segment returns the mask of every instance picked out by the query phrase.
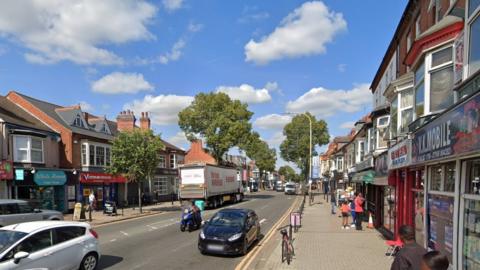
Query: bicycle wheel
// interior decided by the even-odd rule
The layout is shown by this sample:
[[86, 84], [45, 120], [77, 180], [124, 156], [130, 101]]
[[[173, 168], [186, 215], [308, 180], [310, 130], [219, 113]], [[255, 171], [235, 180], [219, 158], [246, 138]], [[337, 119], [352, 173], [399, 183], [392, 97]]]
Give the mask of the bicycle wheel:
[[284, 239], [282, 242], [282, 257], [281, 261], [282, 263], [286, 260], [288, 255], [287, 256], [288, 252], [288, 246], [286, 241]]
[[291, 250], [287, 249], [289, 248], [287, 246], [286, 260], [288, 265], [289, 265], [291, 261], [291, 257], [292, 255]]

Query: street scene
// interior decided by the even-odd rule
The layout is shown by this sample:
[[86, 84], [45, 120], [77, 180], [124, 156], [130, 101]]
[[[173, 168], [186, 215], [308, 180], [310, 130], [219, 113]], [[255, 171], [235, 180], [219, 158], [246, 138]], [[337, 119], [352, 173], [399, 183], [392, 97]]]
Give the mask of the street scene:
[[0, 270], [21, 269], [81, 270], [188, 269], [275, 270], [279, 269], [480, 270], [480, 0], [402, 0], [398, 1], [278, 0], [211, 1], [191, 0], [76, 0], [72, 1], [0, 0]]

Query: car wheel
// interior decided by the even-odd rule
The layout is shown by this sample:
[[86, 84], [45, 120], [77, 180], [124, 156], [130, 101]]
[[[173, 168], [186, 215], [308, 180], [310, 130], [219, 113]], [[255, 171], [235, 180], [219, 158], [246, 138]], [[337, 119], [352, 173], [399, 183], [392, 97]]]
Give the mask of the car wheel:
[[89, 253], [83, 258], [80, 266], [80, 270], [95, 270], [97, 266], [98, 261], [97, 256], [95, 253]]

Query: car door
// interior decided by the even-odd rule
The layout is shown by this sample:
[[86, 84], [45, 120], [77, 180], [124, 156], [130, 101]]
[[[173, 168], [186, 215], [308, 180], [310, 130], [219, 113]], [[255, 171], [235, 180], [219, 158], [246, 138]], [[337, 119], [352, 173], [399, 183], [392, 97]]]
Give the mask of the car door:
[[[26, 238], [10, 250], [2, 259], [0, 263], [0, 269], [27, 269], [38, 268], [57, 269], [55, 259], [51, 256], [54, 250], [53, 241], [53, 232], [50, 228], [36, 233]], [[29, 256], [21, 260], [16, 264], [13, 259], [14, 255], [21, 251], [28, 252]]]
[[78, 269], [84, 254], [83, 250], [88, 243], [85, 235], [86, 231], [86, 228], [82, 226], [66, 226], [62, 227], [58, 227], [54, 229], [55, 233], [54, 243], [55, 247], [54, 253], [52, 254], [58, 264], [56, 269], [62, 270], [65, 269]]
[[2, 214], [3, 224], [1, 225], [5, 226], [7, 225], [21, 223], [22, 221], [22, 217], [23, 216], [19, 215], [19, 211], [18, 207], [16, 203], [7, 203], [2, 205], [1, 204], [3, 216]]
[[19, 203], [18, 204], [18, 210], [19, 214], [18, 214], [21, 221], [20, 222], [40, 221], [41, 220], [43, 219], [41, 214], [40, 213], [36, 213], [34, 212], [34, 208], [30, 206], [27, 202], [21, 202]]
[[247, 218], [246, 225], [247, 223], [246, 229], [247, 229], [246, 233], [247, 241], [249, 244], [255, 239], [255, 225], [253, 216], [249, 214], [249, 215]]

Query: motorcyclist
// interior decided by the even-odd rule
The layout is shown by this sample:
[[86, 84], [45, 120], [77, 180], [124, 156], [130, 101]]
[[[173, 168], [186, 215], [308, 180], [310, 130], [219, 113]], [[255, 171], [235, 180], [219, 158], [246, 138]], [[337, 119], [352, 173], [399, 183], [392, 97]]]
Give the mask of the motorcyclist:
[[193, 217], [193, 221], [195, 225], [195, 226], [199, 227], [201, 223], [201, 213], [200, 209], [196, 206], [194, 201], [192, 201], [192, 204], [191, 209]]

